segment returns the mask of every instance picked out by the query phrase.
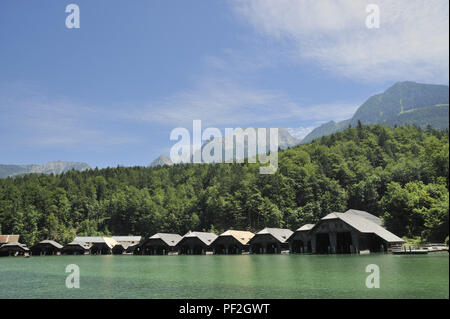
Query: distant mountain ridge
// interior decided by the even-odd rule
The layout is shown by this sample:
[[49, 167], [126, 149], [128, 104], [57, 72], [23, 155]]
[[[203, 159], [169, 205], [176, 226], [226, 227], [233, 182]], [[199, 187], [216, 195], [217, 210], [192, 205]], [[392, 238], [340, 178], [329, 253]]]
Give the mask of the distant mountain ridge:
[[160, 155], [158, 158], [153, 161], [150, 165], [151, 167], [164, 166], [166, 165], [169, 166], [173, 165], [173, 163], [170, 158], [165, 155]]
[[12, 177], [15, 176], [33, 173], [44, 174], [60, 174], [72, 170], [83, 171], [91, 168], [87, 163], [78, 162], [52, 161], [54, 162], [48, 162], [42, 165], [37, 165], [33, 164], [27, 165], [6, 165], [0, 164], [0, 178]]
[[360, 120], [362, 124], [380, 124], [392, 126], [399, 125], [417, 125], [423, 128], [429, 125], [436, 129], [445, 129], [449, 127], [449, 87], [446, 85], [424, 84], [406, 81], [407, 82], [398, 82], [389, 88], [384, 93], [374, 95], [359, 107], [351, 119], [338, 122], [331, 121], [316, 128], [301, 141], [302, 144], [309, 143], [315, 139], [341, 131], [347, 128], [349, 125], [356, 126]]

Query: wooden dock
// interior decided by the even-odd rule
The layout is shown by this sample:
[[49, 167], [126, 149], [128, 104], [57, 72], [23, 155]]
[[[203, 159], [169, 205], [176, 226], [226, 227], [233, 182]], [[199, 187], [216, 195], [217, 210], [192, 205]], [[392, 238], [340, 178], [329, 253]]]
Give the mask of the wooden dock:
[[409, 250], [396, 250], [392, 251], [393, 254], [398, 255], [411, 255], [424, 254], [428, 254], [429, 251], [424, 249], [413, 249]]

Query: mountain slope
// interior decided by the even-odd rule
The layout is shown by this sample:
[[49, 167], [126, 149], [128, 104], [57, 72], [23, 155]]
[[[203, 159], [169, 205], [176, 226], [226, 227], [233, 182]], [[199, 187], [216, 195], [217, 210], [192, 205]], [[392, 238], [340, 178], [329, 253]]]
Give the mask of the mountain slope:
[[412, 82], [398, 82], [384, 92], [371, 97], [359, 107], [352, 118], [338, 123], [333, 122], [329, 122], [315, 129], [302, 140], [302, 143], [308, 143], [317, 138], [335, 133], [343, 130], [350, 125], [356, 126], [360, 120], [362, 124], [381, 124], [393, 126], [395, 125], [414, 124], [424, 128], [429, 125], [437, 129], [444, 129], [449, 127], [448, 117], [449, 91], [449, 87], [444, 85], [423, 84]]
[[91, 168], [88, 164], [80, 162], [73, 162], [55, 161], [53, 162], [49, 162], [42, 165], [37, 165], [33, 164], [27, 165], [0, 165], [0, 178], [3, 178], [20, 175], [33, 173], [48, 174], [60, 174], [72, 170], [83, 171]]
[[164, 155], [161, 155], [150, 164], [151, 167], [163, 166], [166, 165], [170, 166], [174, 164], [173, 163], [170, 158]]

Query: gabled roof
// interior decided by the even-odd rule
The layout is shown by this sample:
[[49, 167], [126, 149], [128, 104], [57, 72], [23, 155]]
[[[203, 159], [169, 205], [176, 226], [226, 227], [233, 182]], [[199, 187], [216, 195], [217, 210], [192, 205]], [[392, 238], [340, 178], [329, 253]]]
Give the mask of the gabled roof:
[[303, 231], [308, 231], [312, 229], [315, 225], [313, 224], [306, 224], [302, 226], [296, 230], [296, 232]]
[[11, 243], [2, 244], [0, 248], [3, 249], [9, 248], [18, 247], [26, 251], [30, 250], [29, 249], [26, 245], [21, 243], [15, 242], [9, 242]]
[[119, 243], [113, 246], [113, 250], [116, 250], [120, 248], [121, 247], [125, 250], [130, 246], [134, 245], [134, 244], [127, 242], [121, 242], [123, 243]]
[[5, 243], [14, 242], [19, 242], [19, 239], [20, 235], [0, 235], [0, 245]]
[[114, 247], [117, 243], [118, 242], [114, 239], [110, 237], [76, 237], [73, 242], [76, 243], [86, 243], [99, 244], [103, 243], [107, 245], [110, 248]]
[[55, 241], [51, 240], [44, 240], [42, 241], [41, 241], [33, 246], [32, 249], [35, 245], [36, 246], [40, 244], [49, 244], [59, 249], [63, 248], [63, 246]]
[[114, 246], [118, 244], [118, 243], [115, 239], [108, 237], [103, 237], [104, 242], [109, 248], [113, 248]]
[[209, 246], [218, 236], [216, 234], [207, 232], [189, 232], [182, 237], [184, 238], [191, 238], [196, 237]]
[[251, 238], [253, 238], [255, 234], [251, 232], [247, 231], [241, 231], [231, 230], [227, 230], [227, 231], [219, 235], [221, 236], [218, 237], [228, 236], [232, 236], [242, 244], [245, 245], [249, 242]]
[[365, 211], [358, 210], [352, 209], [350, 209], [346, 211], [345, 214], [351, 214], [359, 216], [370, 220], [380, 226], [384, 225], [383, 224], [382, 220], [378, 217], [371, 214]]
[[139, 242], [141, 240], [141, 236], [112, 236], [112, 238], [118, 242]]
[[286, 241], [293, 233], [292, 231], [288, 229], [274, 228], [264, 228], [264, 229], [258, 232], [255, 236], [260, 235], [269, 234], [282, 243], [286, 242]]
[[338, 213], [334, 212], [329, 214], [320, 220], [340, 219], [355, 229], [363, 233], [372, 233], [378, 236], [388, 243], [395, 243], [404, 242], [404, 240], [395, 235], [384, 228], [375, 222], [371, 219], [363, 217], [359, 214], [351, 213]]
[[74, 242], [71, 242], [65, 245], [64, 245], [63, 249], [64, 248], [72, 246], [78, 246], [86, 250], [89, 250], [89, 245], [88, 243], [80, 242], [72, 241]]
[[78, 237], [77, 235], [73, 241], [73, 242], [90, 243], [100, 243], [104, 242], [104, 241], [103, 237], [99, 236], [82, 236]]
[[287, 241], [291, 240], [291, 238], [295, 237], [296, 234], [301, 233], [307, 233], [316, 225], [312, 224], [305, 224], [299, 228], [294, 232], [291, 235], [287, 240]]
[[183, 237], [178, 234], [164, 233], [158, 233], [148, 238], [151, 239], [160, 239], [169, 246], [175, 246], [182, 238]]

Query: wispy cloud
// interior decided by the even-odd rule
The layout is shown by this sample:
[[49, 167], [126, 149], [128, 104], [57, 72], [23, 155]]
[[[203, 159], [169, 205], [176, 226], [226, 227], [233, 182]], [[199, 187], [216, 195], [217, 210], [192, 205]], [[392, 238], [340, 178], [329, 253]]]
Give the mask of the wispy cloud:
[[[363, 0], [359, 1], [349, 0], [230, 0], [235, 12], [247, 22], [251, 24], [260, 35], [273, 39], [281, 45], [290, 46], [297, 61], [314, 61], [323, 68], [340, 75], [370, 81], [385, 80], [410, 80], [440, 82], [448, 82], [449, 40], [449, 0], [393, 0]], [[365, 27], [366, 7], [368, 3], [377, 3], [380, 8], [381, 24], [379, 29], [369, 29]]]
[[0, 92], [0, 111], [2, 115], [0, 122], [1, 127], [8, 131], [8, 139], [14, 139], [15, 143], [25, 146], [61, 147], [70, 148], [76, 146], [107, 146], [138, 142], [136, 138], [102, 127], [100, 119], [106, 120], [107, 114], [100, 109], [74, 102], [66, 98], [49, 98], [32, 90], [14, 87], [9, 87], [13, 92]]
[[270, 125], [279, 121], [295, 120], [299, 122], [319, 122], [349, 118], [354, 112], [359, 104], [355, 102], [338, 103], [317, 105], [300, 105], [282, 92], [266, 90], [239, 85], [230, 80], [209, 79], [200, 83], [194, 88], [179, 92], [162, 100], [149, 103], [146, 107], [140, 107], [123, 115], [137, 121], [155, 122], [164, 124], [188, 127], [192, 126], [192, 120], [199, 119], [206, 125], [213, 126], [228, 126], [232, 127], [253, 125], [259, 123]]

